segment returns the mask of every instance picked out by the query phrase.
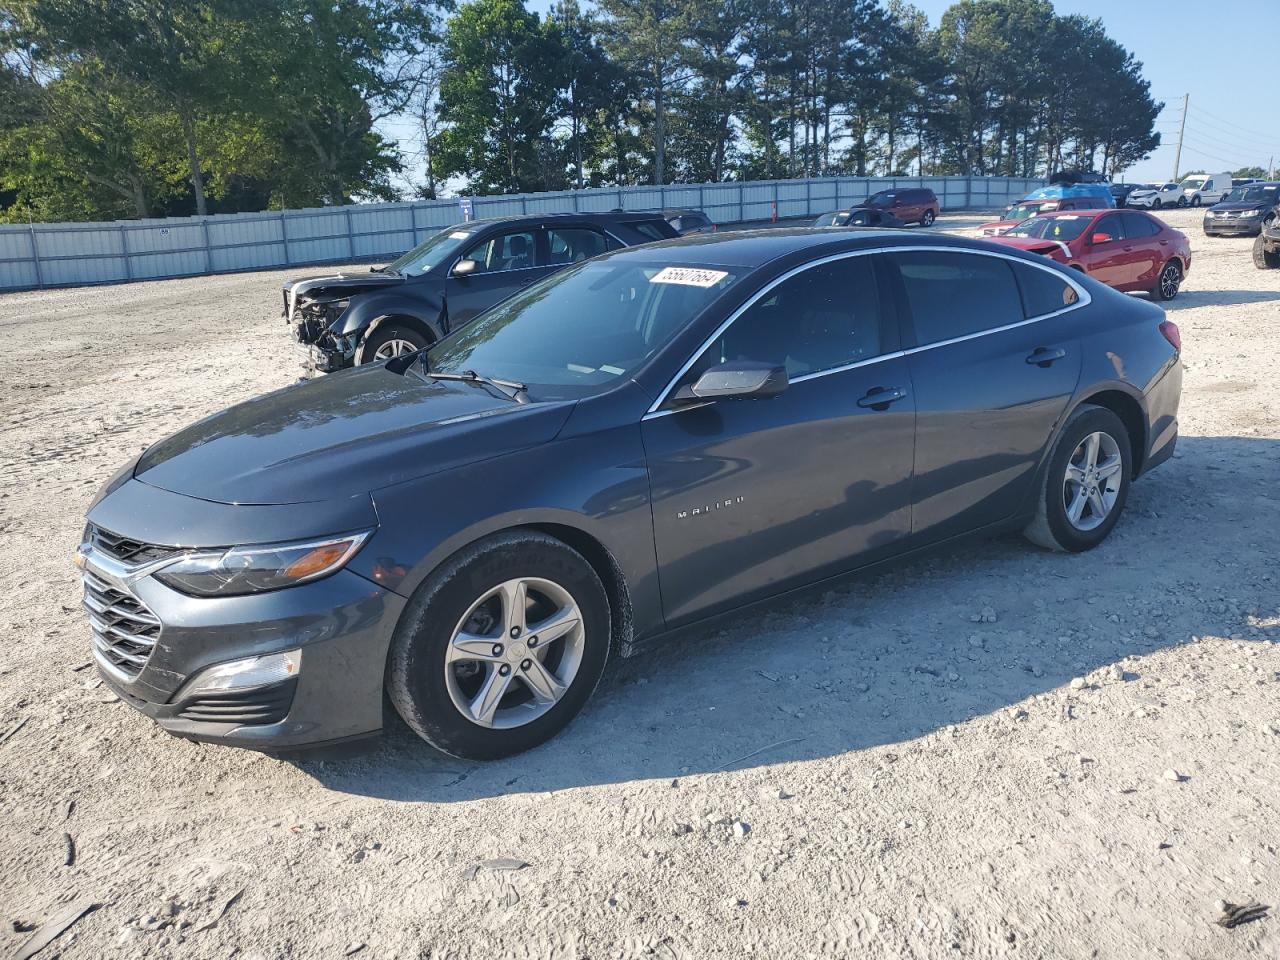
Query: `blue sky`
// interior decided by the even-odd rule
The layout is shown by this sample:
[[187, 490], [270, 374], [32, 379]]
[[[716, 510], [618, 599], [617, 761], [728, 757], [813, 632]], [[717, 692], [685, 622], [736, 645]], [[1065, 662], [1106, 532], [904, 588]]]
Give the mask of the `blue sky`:
[[[1101, 19], [1110, 35], [1140, 59], [1154, 98], [1167, 104], [1156, 125], [1165, 142], [1150, 158], [1125, 171], [1123, 179], [1131, 181], [1163, 180], [1172, 177], [1183, 94], [1190, 94], [1181, 170], [1230, 171], [1246, 165], [1266, 166], [1271, 155], [1280, 169], [1280, 0], [1054, 0], [1059, 14], [1080, 14]], [[412, 182], [422, 181], [420, 147], [407, 123], [384, 123], [385, 134], [400, 141]], [[912, 0], [936, 25], [952, 0]], [[550, 0], [526, 0], [530, 8], [543, 13], [550, 7]]]

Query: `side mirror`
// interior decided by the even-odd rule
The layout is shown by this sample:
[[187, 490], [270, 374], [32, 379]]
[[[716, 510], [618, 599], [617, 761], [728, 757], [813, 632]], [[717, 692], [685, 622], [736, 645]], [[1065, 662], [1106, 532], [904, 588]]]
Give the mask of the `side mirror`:
[[762, 399], [778, 395], [789, 385], [785, 367], [752, 361], [731, 361], [712, 368], [703, 373], [695, 383], [679, 390], [673, 399], [683, 402], [696, 402], [700, 400], [743, 399]]
[[1112, 241], [1113, 237], [1109, 234], [1101, 232], [1097, 232], [1091, 235], [1090, 243], [1095, 245], [1107, 243]]
[[457, 277], [464, 277], [470, 275], [477, 269], [479, 265], [477, 261], [470, 259], [462, 259], [452, 268], [451, 275]]

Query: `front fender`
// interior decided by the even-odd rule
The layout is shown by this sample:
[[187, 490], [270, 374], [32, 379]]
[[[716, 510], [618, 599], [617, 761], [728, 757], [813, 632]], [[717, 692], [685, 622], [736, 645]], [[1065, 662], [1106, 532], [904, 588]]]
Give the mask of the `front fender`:
[[440, 320], [444, 304], [426, 300], [411, 300], [395, 293], [354, 298], [345, 310], [329, 329], [336, 336], [350, 336], [367, 330], [379, 319], [389, 316], [407, 317], [415, 320], [437, 339], [443, 338], [444, 332]]
[[381, 526], [374, 538], [353, 560], [351, 569], [408, 598], [450, 554], [490, 534], [519, 527], [567, 528], [598, 543], [613, 559], [625, 582], [632, 608], [634, 634], [638, 639], [659, 631], [663, 623], [658, 589], [647, 468], [637, 423], [532, 447], [373, 492]]

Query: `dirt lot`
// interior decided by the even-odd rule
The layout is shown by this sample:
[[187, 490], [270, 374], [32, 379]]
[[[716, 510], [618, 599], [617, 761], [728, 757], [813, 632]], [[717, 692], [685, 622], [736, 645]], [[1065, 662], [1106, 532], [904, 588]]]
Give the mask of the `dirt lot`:
[[[1280, 904], [1280, 274], [1253, 268], [1247, 239], [1204, 239], [1196, 211], [1167, 215], [1193, 237], [1194, 268], [1170, 315], [1181, 325], [1187, 369], [1179, 456], [1135, 486], [1124, 521], [1104, 547], [1086, 556], [1049, 555], [1015, 538], [977, 544], [742, 615], [694, 638], [615, 664], [587, 712], [554, 743], [511, 761], [479, 766], [435, 757], [400, 727], [363, 759], [296, 763], [174, 740], [109, 695], [94, 679], [72, 557], [92, 490], [134, 451], [207, 412], [290, 381], [295, 367], [278, 310], [280, 272], [0, 296], [0, 327], [9, 350], [0, 414], [0, 637], [0, 952], [11, 955], [38, 925], [73, 900], [100, 904], [40, 955], [74, 957], [316, 958], [679, 957], [1278, 957], [1280, 913], [1229, 931], [1214, 925], [1216, 900]], [[468, 868], [492, 858], [516, 858], [523, 869]], [[971, 228], [978, 218], [951, 216], [942, 226]]]

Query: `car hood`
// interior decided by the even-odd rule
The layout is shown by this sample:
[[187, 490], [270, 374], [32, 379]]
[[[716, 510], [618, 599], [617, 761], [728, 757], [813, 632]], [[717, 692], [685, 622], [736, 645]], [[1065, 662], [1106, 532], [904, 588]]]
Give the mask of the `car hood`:
[[1011, 237], [1006, 234], [1001, 236], [991, 238], [992, 242], [1033, 253], [1055, 255], [1065, 258], [1069, 258], [1071, 254], [1067, 244], [1060, 241], [1021, 237]]
[[322, 275], [288, 281], [283, 286], [284, 297], [290, 314], [299, 301], [306, 299], [346, 299], [359, 294], [404, 284], [405, 278], [398, 274], [371, 271], [363, 273]]
[[1261, 211], [1267, 209], [1272, 205], [1264, 202], [1221, 202], [1210, 207], [1210, 211], [1225, 212], [1237, 212], [1258, 210]]
[[548, 441], [558, 433], [574, 404], [570, 401], [520, 404], [473, 383], [426, 380], [412, 372], [402, 375], [383, 365], [362, 367], [293, 386], [242, 403], [200, 421], [148, 449], [138, 461], [133, 477], [154, 487], [214, 502], [263, 505], [322, 501], [347, 497]]

